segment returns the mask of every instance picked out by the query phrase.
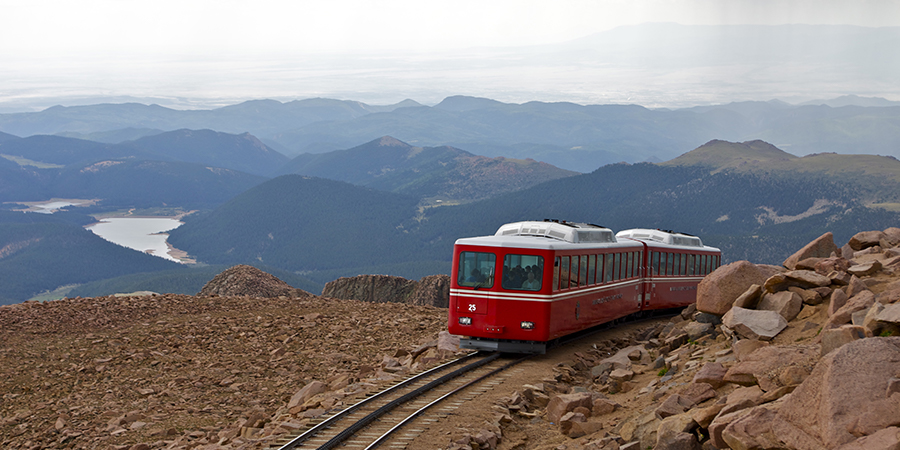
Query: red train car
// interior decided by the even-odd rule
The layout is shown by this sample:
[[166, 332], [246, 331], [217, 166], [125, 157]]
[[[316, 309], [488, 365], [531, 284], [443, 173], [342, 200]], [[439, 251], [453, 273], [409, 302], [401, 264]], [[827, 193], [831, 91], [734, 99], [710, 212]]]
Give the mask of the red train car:
[[548, 343], [561, 337], [642, 311], [686, 306], [695, 301], [696, 287], [700, 280], [720, 264], [719, 249], [703, 245], [699, 238], [679, 233], [645, 229], [626, 230], [615, 235], [610, 229], [590, 224], [549, 221], [512, 223], [501, 226], [495, 235], [460, 239], [455, 242], [452, 268], [448, 327], [451, 334], [462, 335], [461, 346], [465, 348], [523, 353], [544, 353]]

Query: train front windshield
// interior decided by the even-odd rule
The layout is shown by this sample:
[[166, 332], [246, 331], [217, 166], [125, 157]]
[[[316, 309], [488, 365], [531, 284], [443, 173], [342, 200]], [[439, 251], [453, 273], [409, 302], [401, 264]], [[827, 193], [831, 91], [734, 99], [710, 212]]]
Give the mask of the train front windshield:
[[461, 252], [459, 258], [458, 277], [457, 281], [460, 286], [473, 287], [492, 287], [494, 278], [496, 262], [496, 257], [493, 253], [473, 252]]

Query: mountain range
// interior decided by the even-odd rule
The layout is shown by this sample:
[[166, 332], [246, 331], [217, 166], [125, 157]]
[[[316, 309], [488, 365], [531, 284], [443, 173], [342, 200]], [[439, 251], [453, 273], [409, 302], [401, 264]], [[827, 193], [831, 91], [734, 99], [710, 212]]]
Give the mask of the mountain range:
[[587, 172], [603, 165], [618, 162], [667, 161], [714, 139], [733, 141], [765, 140], [795, 155], [828, 152], [900, 156], [900, 105], [881, 99], [844, 97], [814, 105], [793, 105], [775, 100], [766, 102], [745, 102], [679, 109], [650, 109], [635, 105], [588, 105], [536, 102], [518, 104], [473, 97], [452, 96], [431, 107], [410, 100], [387, 106], [373, 106], [358, 102], [327, 99], [309, 99], [283, 103], [272, 100], [256, 100], [216, 109], [181, 111], [155, 105], [111, 104], [70, 107], [52, 107], [40, 112], [0, 114], [0, 131], [18, 136], [63, 133], [109, 141], [112, 136], [131, 137], [154, 130], [207, 129], [236, 134], [250, 133], [268, 146], [289, 157], [347, 149], [388, 135], [418, 147], [450, 146], [488, 157], [529, 158], [569, 170]]
[[[885, 228], [897, 223], [900, 214], [881, 207], [872, 207], [872, 202], [895, 199], [900, 189], [899, 181], [876, 175], [880, 168], [890, 168], [898, 162], [889, 157], [869, 157], [858, 163], [855, 155], [830, 155], [830, 164], [803, 170], [771, 170], [777, 159], [797, 159], [762, 141], [736, 143], [713, 141], [667, 164], [616, 164], [604, 166], [590, 173], [548, 181], [535, 186], [467, 204], [417, 210], [412, 199], [339, 182], [293, 175], [279, 177], [253, 188], [206, 215], [188, 218], [185, 225], [171, 232], [170, 242], [201, 260], [222, 264], [255, 261], [302, 273], [318, 282], [330, 281], [331, 277], [362, 273], [388, 273], [414, 278], [448, 271], [453, 242], [460, 237], [492, 234], [500, 224], [521, 220], [559, 219], [602, 224], [616, 230], [637, 227], [673, 229], [701, 236], [705, 243], [723, 248], [725, 262], [743, 259], [779, 265], [788, 252], [830, 230], [838, 242], [845, 241], [862, 227]], [[727, 156], [707, 161], [704, 155], [721, 153]], [[849, 167], [846, 172], [832, 172], [828, 167]], [[746, 162], [737, 170], [732, 167], [738, 159]], [[858, 169], [870, 174], [853, 174]]]

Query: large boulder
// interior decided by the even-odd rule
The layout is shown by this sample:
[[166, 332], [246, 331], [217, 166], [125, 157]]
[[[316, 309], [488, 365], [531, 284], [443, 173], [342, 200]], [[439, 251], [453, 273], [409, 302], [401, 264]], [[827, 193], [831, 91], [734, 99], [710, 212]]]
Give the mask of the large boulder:
[[769, 270], [764, 270], [754, 264], [743, 260], [721, 266], [703, 279], [697, 289], [697, 309], [704, 312], [721, 316], [730, 310], [735, 300], [743, 294], [754, 284], [763, 285], [771, 274]]
[[821, 448], [835, 448], [854, 441], [860, 436], [872, 434], [881, 429], [900, 424], [900, 394], [889, 390], [890, 381], [900, 372], [900, 337], [860, 339], [846, 344], [822, 358], [810, 375], [791, 395], [786, 397], [778, 413], [780, 417], [821, 442]]
[[791, 270], [796, 269], [797, 263], [802, 260], [815, 257], [820, 258], [826, 258], [830, 257], [832, 253], [841, 254], [838, 248], [834, 243], [832, 232], [828, 232], [809, 243], [789, 257], [783, 262], [783, 266]]
[[789, 291], [782, 291], [775, 293], [767, 293], [760, 302], [757, 307], [758, 310], [774, 311], [778, 313], [788, 321], [792, 320], [798, 315], [802, 308], [803, 304], [802, 298], [796, 293]]
[[877, 245], [881, 243], [882, 239], [886, 239], [887, 235], [881, 231], [864, 231], [856, 234], [849, 240], [848, 244], [853, 250], [857, 251]]
[[733, 330], [741, 336], [747, 339], [771, 340], [775, 336], [787, 327], [788, 323], [786, 319], [780, 314], [774, 311], [760, 311], [734, 307], [729, 310], [723, 317], [723, 325]]
[[792, 382], [794, 378], [784, 376], [788, 370], [804, 369], [804, 373], [799, 378], [809, 373], [808, 367], [814, 365], [819, 356], [819, 350], [814, 346], [767, 346], [758, 348], [729, 369], [724, 376], [724, 381], [746, 386], [758, 385], [765, 391], [771, 391]]

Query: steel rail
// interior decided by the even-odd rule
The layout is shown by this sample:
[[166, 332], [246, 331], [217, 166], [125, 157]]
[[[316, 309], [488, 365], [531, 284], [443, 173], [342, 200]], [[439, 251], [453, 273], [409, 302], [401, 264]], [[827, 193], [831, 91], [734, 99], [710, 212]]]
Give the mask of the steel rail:
[[332, 449], [360, 430], [374, 421], [381, 416], [402, 404], [444, 383], [465, 373], [494, 361], [500, 357], [501, 353], [497, 352], [490, 355], [483, 359], [465, 366], [443, 376], [392, 401], [366, 416], [347, 428], [319, 447], [319, 450], [328, 450]]
[[462, 363], [468, 360], [479, 356], [483, 356], [483, 352], [474, 352], [464, 356], [440, 365], [416, 375], [376, 393], [342, 410], [302, 433], [287, 443], [277, 448], [280, 450], [292, 450], [305, 441], [313, 437], [323, 430], [328, 428], [334, 423], [373, 401], [390, 394], [410, 384], [425, 378], [450, 366]]
[[535, 355], [530, 355], [506, 364], [464, 384], [434, 400], [408, 416], [382, 435], [363, 450], [370, 450], [375, 448], [385, 441], [388, 437], [398, 430], [408, 422], [414, 419], [423, 413], [428, 409], [449, 397], [463, 390], [513, 366], [525, 360], [530, 358]]

